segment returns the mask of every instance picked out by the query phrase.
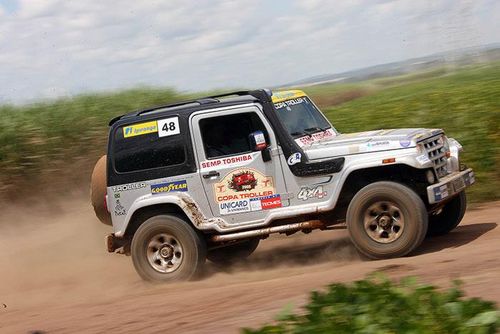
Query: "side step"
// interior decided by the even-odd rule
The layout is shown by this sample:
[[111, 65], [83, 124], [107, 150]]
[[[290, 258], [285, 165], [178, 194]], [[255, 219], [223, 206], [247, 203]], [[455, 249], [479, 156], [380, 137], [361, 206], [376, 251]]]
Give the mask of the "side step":
[[271, 227], [248, 231], [219, 235], [215, 235], [211, 237], [211, 241], [216, 242], [221, 242], [235, 240], [267, 235], [275, 233], [284, 233], [302, 230], [325, 229], [327, 228], [323, 222], [315, 220], [317, 221], [310, 221], [283, 225]]

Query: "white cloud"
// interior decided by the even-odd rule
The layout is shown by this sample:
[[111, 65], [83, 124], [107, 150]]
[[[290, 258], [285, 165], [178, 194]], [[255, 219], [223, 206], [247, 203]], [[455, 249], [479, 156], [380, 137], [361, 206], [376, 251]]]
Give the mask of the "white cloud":
[[4, 84], [0, 96], [0, 101], [18, 101], [98, 90], [117, 89], [139, 85], [169, 85], [185, 90], [204, 90], [223, 87], [243, 87], [270, 86], [314, 75], [329, 73], [437, 52], [456, 47], [462, 47], [480, 43], [498, 42], [499, 4], [494, 0], [378, 1], [360, 0], [350, 1], [304, 0], [295, 2], [254, 0], [234, 1], [142, 1], [94, 0], [82, 1], [60, 0], [20, 0], [14, 12], [0, 8], [0, 79]]

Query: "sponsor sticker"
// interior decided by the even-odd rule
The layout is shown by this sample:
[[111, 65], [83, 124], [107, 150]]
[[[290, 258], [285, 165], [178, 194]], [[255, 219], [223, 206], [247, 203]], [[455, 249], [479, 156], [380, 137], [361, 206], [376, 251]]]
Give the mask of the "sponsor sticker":
[[157, 194], [173, 192], [184, 192], [188, 191], [188, 189], [187, 182], [184, 180], [180, 180], [182, 181], [177, 181], [151, 185], [151, 192], [153, 195]]
[[327, 193], [326, 191], [323, 191], [323, 186], [320, 185], [312, 188], [306, 187], [301, 188], [301, 189], [298, 194], [297, 198], [302, 200], [304, 201], [315, 198], [320, 199], [326, 197]]
[[287, 161], [288, 165], [294, 165], [301, 162], [301, 154], [300, 152], [296, 152], [289, 156], [288, 160]]
[[207, 171], [205, 170], [216, 169], [222, 167], [237, 167], [245, 165], [251, 163], [260, 152], [255, 152], [253, 153], [230, 157], [211, 160], [206, 160], [208, 161], [201, 162], [201, 169]]
[[114, 209], [114, 214], [117, 216], [122, 216], [126, 215], [126, 211], [125, 207], [121, 204], [119, 199], [116, 199], [116, 203]]
[[314, 133], [309, 136], [310, 135], [305, 136], [295, 139], [295, 142], [301, 147], [309, 146], [310, 145], [314, 143], [332, 138], [336, 136], [336, 133], [331, 129], [332, 128], [328, 129], [323, 132]]
[[138, 183], [134, 183], [121, 185], [115, 186], [112, 187], [113, 192], [119, 192], [133, 190], [141, 189], [146, 187], [146, 183], [144, 182], [140, 182]]
[[128, 138], [141, 135], [152, 133], [154, 133], [158, 131], [157, 122], [155, 121], [152, 121], [148, 122], [136, 124], [135, 124], [123, 127], [123, 132], [124, 138]]
[[403, 139], [399, 141], [401, 142], [400, 143], [401, 147], [406, 148], [410, 146], [411, 142], [411, 140], [407, 139]]
[[175, 135], [180, 133], [179, 121], [178, 117], [172, 117], [170, 118], [158, 120], [158, 133], [159, 137], [163, 137]]
[[242, 200], [228, 201], [220, 203], [219, 204], [219, 210], [221, 215], [235, 214], [245, 212], [249, 212], [251, 211], [249, 199], [240, 199]]
[[250, 203], [251, 211], [256, 211], [265, 210], [282, 207], [281, 196], [277, 194], [275, 195], [257, 198], [252, 198], [250, 199]]
[[237, 169], [230, 172], [219, 182], [214, 184], [214, 189], [215, 199], [217, 203], [228, 201], [232, 201], [275, 195], [275, 190], [272, 177], [266, 176], [254, 169], [247, 168], [249, 169]]
[[424, 154], [424, 155], [417, 156], [416, 159], [419, 163], [423, 165], [427, 163], [431, 162], [431, 161], [428, 156]]

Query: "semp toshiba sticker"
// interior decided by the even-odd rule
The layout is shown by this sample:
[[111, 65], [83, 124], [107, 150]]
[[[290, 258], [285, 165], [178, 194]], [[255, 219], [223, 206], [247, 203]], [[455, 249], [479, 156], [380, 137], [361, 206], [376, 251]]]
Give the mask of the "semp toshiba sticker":
[[222, 167], [222, 168], [229, 167], [227, 168], [234, 167], [239, 167], [247, 165], [254, 161], [256, 157], [261, 153], [259, 152], [253, 152], [251, 153], [246, 153], [242, 155], [217, 159], [208, 160], [201, 162], [200, 166], [202, 171], [206, 171], [215, 170]]
[[218, 183], [214, 183], [214, 189], [215, 199], [217, 203], [228, 201], [233, 201], [275, 195], [275, 190], [272, 177], [266, 176], [254, 169], [249, 168], [235, 169], [229, 173]]

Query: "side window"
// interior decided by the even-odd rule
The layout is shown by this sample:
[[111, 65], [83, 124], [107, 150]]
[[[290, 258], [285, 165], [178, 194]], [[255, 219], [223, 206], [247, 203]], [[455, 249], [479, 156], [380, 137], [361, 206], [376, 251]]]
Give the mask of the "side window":
[[178, 117], [174, 117], [163, 120], [153, 121], [125, 126], [117, 128], [114, 137], [114, 161], [116, 171], [122, 173], [171, 166], [181, 164], [186, 161], [186, 152], [184, 136], [181, 135]]
[[267, 142], [269, 142], [269, 137], [264, 125], [259, 117], [256, 113], [251, 112], [207, 118], [200, 120], [200, 127], [205, 153], [207, 158], [216, 158], [224, 156], [240, 154], [251, 151], [249, 136], [252, 132], [260, 130], [264, 133]]

